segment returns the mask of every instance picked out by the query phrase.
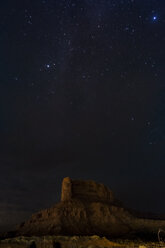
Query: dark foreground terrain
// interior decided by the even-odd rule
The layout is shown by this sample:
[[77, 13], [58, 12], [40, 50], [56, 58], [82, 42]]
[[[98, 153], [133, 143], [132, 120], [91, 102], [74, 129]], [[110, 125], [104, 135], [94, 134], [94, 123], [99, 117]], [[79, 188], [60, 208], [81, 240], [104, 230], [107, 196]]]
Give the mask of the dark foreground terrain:
[[93, 236], [71, 236], [73, 237], [65, 236], [49, 236], [35, 237], [37, 236], [30, 237], [26, 237], [22, 236], [14, 238], [1, 240], [0, 243], [0, 248], [64, 248], [62, 247], [69, 248], [111, 248], [115, 247], [115, 248], [119, 247], [128, 248], [148, 248], [165, 247], [165, 244], [157, 242], [146, 242], [139, 240], [114, 240], [112, 241], [104, 237], [100, 237], [95, 235]]

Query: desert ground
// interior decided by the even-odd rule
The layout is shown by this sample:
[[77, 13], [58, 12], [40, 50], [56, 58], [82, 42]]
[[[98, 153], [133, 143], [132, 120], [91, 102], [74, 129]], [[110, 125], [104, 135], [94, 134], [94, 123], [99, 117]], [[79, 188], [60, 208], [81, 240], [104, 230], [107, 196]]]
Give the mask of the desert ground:
[[22, 236], [14, 238], [1, 240], [0, 243], [0, 248], [64, 248], [116, 248], [120, 247], [127, 248], [156, 248], [160, 247], [165, 248], [165, 242], [164, 244], [159, 242], [145, 242], [141, 240], [124, 240], [122, 239], [110, 240], [104, 237], [100, 237], [95, 235], [93, 236], [71, 236], [73, 237], [65, 236], [49, 236], [35, 237], [37, 236], [30, 237], [26, 237]]

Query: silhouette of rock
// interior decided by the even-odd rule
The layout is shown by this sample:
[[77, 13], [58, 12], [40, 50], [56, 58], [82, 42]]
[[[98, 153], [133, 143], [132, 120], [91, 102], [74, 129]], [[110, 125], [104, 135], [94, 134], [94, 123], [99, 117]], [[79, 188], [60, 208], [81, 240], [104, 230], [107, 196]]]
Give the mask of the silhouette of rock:
[[17, 235], [88, 235], [113, 236], [131, 235], [151, 233], [157, 235], [158, 228], [165, 228], [165, 221], [161, 220], [151, 220], [137, 217], [130, 211], [124, 208], [120, 202], [114, 197], [113, 192], [102, 184], [99, 184], [93, 181], [72, 180], [69, 178], [64, 178], [62, 184], [61, 201], [53, 207], [48, 209], [43, 210], [35, 214], [26, 222], [21, 224], [17, 231]]

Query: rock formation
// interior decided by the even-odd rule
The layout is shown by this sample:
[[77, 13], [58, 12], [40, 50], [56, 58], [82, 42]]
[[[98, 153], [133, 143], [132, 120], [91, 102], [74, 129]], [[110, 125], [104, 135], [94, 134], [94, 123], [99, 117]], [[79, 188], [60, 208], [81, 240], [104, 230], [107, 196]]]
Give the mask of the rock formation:
[[115, 200], [113, 194], [113, 192], [105, 186], [103, 184], [94, 182], [94, 181], [89, 180], [89, 181], [76, 180], [72, 180], [68, 177], [66, 177], [65, 179], [64, 177], [62, 184], [61, 201], [69, 201], [74, 199], [78, 199], [82, 201], [99, 202], [103, 202], [111, 204], [113, 204]]
[[139, 233], [148, 234], [156, 234], [159, 228], [165, 228], [165, 220], [152, 220], [139, 218], [123, 207], [118, 200], [116, 200], [111, 190], [106, 187], [102, 184], [99, 184], [93, 181], [72, 180], [69, 178], [64, 178], [62, 185], [61, 201], [53, 207], [48, 209], [43, 210], [35, 214], [26, 222], [20, 225], [17, 231], [17, 235], [86, 235], [117, 236], [139, 234]]

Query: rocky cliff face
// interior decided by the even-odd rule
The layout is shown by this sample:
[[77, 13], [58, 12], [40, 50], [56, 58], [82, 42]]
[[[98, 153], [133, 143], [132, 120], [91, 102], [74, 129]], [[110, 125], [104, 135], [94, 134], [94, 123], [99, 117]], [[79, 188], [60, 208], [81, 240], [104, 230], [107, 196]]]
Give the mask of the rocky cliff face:
[[112, 191], [102, 184], [101, 183], [97, 183], [91, 180], [86, 181], [78, 180], [72, 180], [68, 177], [67, 177], [63, 179], [62, 186], [61, 201], [66, 201], [74, 199], [84, 200], [86, 201], [95, 202], [99, 201], [100, 202], [111, 203], [115, 203], [115, 199]]
[[30, 220], [22, 224], [19, 229], [19, 233], [22, 235], [43, 235], [47, 234], [70, 235], [92, 235], [96, 234], [101, 235], [107, 235], [114, 234], [112, 235], [123, 234], [128, 233], [130, 229], [127, 223], [126, 219], [130, 219], [131, 217], [128, 212], [127, 215], [123, 209], [98, 202], [93, 202], [86, 204], [84, 202], [77, 200], [73, 200], [71, 201], [61, 202], [54, 207], [49, 209], [44, 210], [33, 215]]
[[156, 234], [159, 228], [165, 228], [165, 221], [151, 220], [138, 218], [122, 207], [115, 198], [111, 190], [101, 184], [98, 184], [92, 181], [86, 181], [72, 180], [69, 178], [64, 178], [62, 185], [62, 190], [61, 201], [53, 207], [48, 209], [43, 210], [35, 214], [26, 222], [20, 225], [17, 231], [17, 235], [90, 235], [95, 235], [93, 234], [101, 235], [114, 236], [129, 235], [139, 233], [147, 233]]

